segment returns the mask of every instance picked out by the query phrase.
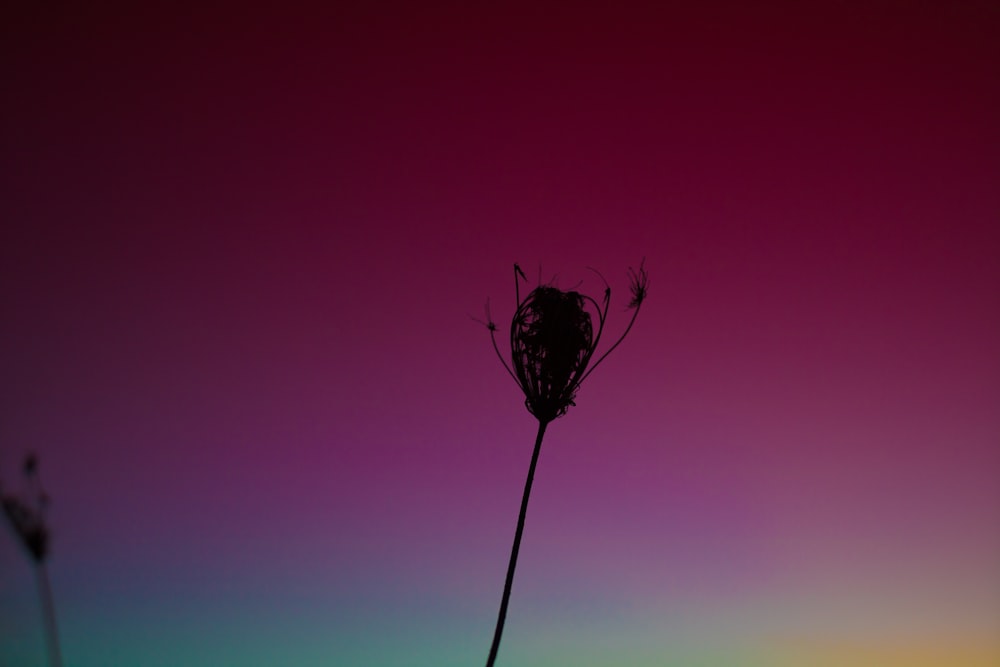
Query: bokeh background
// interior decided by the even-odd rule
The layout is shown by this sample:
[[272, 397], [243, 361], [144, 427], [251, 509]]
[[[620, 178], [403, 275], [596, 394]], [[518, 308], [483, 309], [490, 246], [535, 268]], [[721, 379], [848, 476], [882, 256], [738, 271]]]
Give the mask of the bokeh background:
[[[17, 492], [23, 454], [36, 451], [53, 504], [51, 570], [67, 667], [466, 666], [485, 662], [536, 426], [478, 324], [487, 297], [502, 330], [514, 309], [513, 261], [537, 279], [600, 294], [597, 267], [614, 288], [609, 334], [627, 323], [627, 269], [646, 257], [651, 294], [630, 337], [585, 384], [571, 413], [551, 426], [541, 454], [500, 661], [522, 666], [803, 667], [986, 666], [1000, 663], [1000, 14], [994, 2], [876, 2], [860, 3], [515, 4], [337, 3], [325, 10], [212, 5], [194, 8], [22, 5], [3, 10], [0, 45], [4, 97], [0, 145], [0, 480]], [[8, 530], [0, 542], [0, 666], [44, 665], [40, 613], [29, 563]]]

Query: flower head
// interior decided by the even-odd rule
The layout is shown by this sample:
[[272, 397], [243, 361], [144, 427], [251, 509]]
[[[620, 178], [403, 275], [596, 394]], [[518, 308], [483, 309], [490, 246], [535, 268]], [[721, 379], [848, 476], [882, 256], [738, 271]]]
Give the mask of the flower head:
[[497, 326], [492, 320], [487, 307], [487, 324], [495, 351], [506, 369], [524, 393], [526, 407], [539, 421], [547, 423], [565, 414], [572, 405], [581, 383], [625, 337], [631, 328], [646, 294], [648, 275], [641, 264], [638, 272], [630, 270], [632, 300], [628, 307], [635, 311], [624, 333], [595, 363], [591, 363], [605, 326], [611, 298], [611, 289], [607, 285], [601, 302], [577, 291], [564, 291], [552, 285], [539, 285], [521, 301], [519, 280], [525, 280], [524, 272], [515, 263], [515, 285], [518, 303], [510, 329], [511, 366], [505, 361], [496, 341]]

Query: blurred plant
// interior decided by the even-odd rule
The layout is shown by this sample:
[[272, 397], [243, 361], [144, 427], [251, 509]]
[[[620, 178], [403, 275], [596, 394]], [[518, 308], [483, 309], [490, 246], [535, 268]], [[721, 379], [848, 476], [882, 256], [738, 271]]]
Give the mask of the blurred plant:
[[493, 322], [487, 302], [486, 323], [498, 358], [524, 394], [526, 407], [539, 423], [523, 495], [497, 623], [486, 667], [492, 667], [496, 659], [505, 621], [531, 488], [541, 445], [547, 425], [565, 414], [573, 402], [581, 384], [629, 333], [647, 295], [648, 275], [641, 262], [638, 270], [628, 269], [631, 297], [627, 309], [633, 310], [630, 321], [621, 336], [595, 362], [591, 363], [604, 330], [610, 305], [611, 290], [604, 278], [605, 289], [602, 301], [575, 291], [563, 291], [551, 285], [538, 285], [522, 301], [519, 280], [527, 280], [519, 265], [514, 264], [517, 307], [510, 326], [511, 365], [507, 364], [496, 341], [497, 325]]
[[27, 483], [27, 497], [33, 497], [35, 501], [24, 500], [13, 494], [6, 494], [0, 487], [0, 503], [15, 534], [26, 550], [35, 567], [42, 606], [50, 666], [59, 667], [62, 663], [56, 621], [54, 602], [45, 562], [49, 552], [49, 532], [45, 522], [45, 514], [50, 500], [42, 487], [38, 471], [38, 461], [34, 455], [28, 455], [23, 464], [23, 473]]

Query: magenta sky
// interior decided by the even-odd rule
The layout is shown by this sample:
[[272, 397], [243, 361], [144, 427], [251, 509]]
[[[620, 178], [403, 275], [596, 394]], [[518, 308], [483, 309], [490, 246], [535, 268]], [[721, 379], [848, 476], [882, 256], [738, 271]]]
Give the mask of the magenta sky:
[[[687, 9], [458, 6], [433, 11], [386, 4], [324, 11], [23, 9], [0, 22], [4, 99], [0, 140], [0, 480], [14, 488], [22, 452], [36, 450], [54, 502], [52, 572], [68, 666], [257, 665], [459, 666], [485, 662], [535, 425], [476, 322], [487, 296], [502, 328], [514, 310], [511, 262], [598, 294], [603, 287], [585, 267], [598, 267], [615, 288], [610, 332], [627, 322], [625, 269], [646, 257], [651, 294], [632, 336], [584, 386], [571, 413], [551, 426], [541, 456], [500, 663], [533, 667], [623, 664], [738, 667], [992, 665], [1000, 659], [1000, 134], [1000, 12], [988, 2], [879, 3], [706, 3]], [[41, 665], [44, 657], [30, 568], [8, 534], [0, 542], [0, 664]]]

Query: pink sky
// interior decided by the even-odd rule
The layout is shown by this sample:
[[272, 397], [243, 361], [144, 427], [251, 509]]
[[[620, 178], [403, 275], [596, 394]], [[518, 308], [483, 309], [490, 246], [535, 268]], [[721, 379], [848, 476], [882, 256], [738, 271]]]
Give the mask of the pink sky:
[[[0, 27], [5, 103], [0, 138], [0, 369], [0, 479], [14, 489], [22, 453], [36, 450], [54, 503], [52, 572], [68, 665], [236, 664], [466, 665], [486, 659], [535, 425], [476, 322], [488, 297], [503, 331], [514, 308], [511, 264], [596, 294], [604, 288], [586, 267], [599, 268], [614, 288], [609, 334], [626, 324], [627, 269], [644, 258], [652, 277], [650, 296], [631, 336], [585, 384], [568, 416], [551, 425], [539, 466], [500, 663], [527, 665], [863, 665], [992, 664], [1000, 655], [1000, 412], [998, 13], [988, 3], [710, 4], [679, 8], [340, 7], [322, 11], [22, 9]], [[44, 664], [30, 569], [11, 538], [0, 542], [0, 662]]]

